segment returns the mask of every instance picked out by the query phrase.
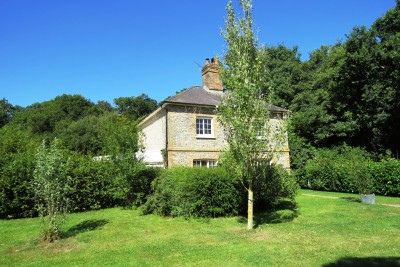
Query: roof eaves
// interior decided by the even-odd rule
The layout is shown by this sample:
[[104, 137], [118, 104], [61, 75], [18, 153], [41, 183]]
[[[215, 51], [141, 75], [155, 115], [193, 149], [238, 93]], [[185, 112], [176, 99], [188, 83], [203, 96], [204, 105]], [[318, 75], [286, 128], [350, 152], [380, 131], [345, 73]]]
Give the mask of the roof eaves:
[[162, 104], [166, 104], [182, 106], [196, 106], [207, 107], [211, 107], [215, 108], [216, 106], [217, 105], [202, 104], [198, 103], [182, 102], [177, 102], [163, 101]]

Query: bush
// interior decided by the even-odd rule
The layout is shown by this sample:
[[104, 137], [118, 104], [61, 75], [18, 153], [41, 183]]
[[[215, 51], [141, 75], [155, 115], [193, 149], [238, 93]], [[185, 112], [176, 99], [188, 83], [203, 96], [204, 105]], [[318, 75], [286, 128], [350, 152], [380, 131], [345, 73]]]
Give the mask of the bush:
[[[139, 206], [143, 204], [150, 193], [152, 189], [151, 182], [159, 175], [160, 169], [145, 168], [144, 164], [134, 161], [131, 157], [96, 161], [90, 156], [86, 156], [65, 150], [65, 157], [68, 158], [65, 168], [66, 175], [68, 180], [69, 188], [67, 195], [69, 202], [70, 211], [75, 212], [118, 206], [128, 207]], [[33, 172], [35, 163], [33, 151], [28, 151], [32, 153], [9, 154], [7, 160], [3, 159], [0, 163], [0, 219], [13, 218], [20, 218], [38, 216], [34, 206], [34, 197]]]
[[0, 129], [0, 215], [0, 219], [30, 217], [38, 215], [34, 208], [34, 194], [32, 189], [33, 173], [35, 162], [35, 153], [40, 141], [36, 140], [27, 130], [19, 126], [14, 126], [9, 123]]
[[254, 186], [255, 190], [254, 194], [255, 198], [254, 206], [255, 210], [264, 210], [269, 209], [273, 207], [283, 198], [287, 198], [293, 201], [298, 189], [298, 185], [296, 181], [294, 176], [292, 175], [280, 165], [271, 164], [273, 165], [265, 164], [267, 165], [260, 165], [258, 172], [262, 174], [256, 182]]
[[143, 208], [144, 214], [153, 213], [165, 216], [202, 217], [213, 217], [235, 215], [239, 213], [241, 198], [236, 181], [222, 168], [210, 168], [212, 169], [200, 168], [175, 167], [164, 171], [153, 183], [154, 192], [148, 199]]
[[32, 187], [34, 164], [33, 155], [18, 153], [7, 160], [7, 164], [0, 166], [0, 218], [5, 219], [31, 217], [38, 215], [34, 208], [34, 193]]
[[69, 159], [67, 172], [70, 182], [70, 187], [69, 198], [71, 202], [71, 211], [81, 211], [112, 207], [124, 203], [124, 189], [127, 186], [115, 174], [115, 163], [111, 160], [105, 160], [95, 161], [89, 156], [83, 156], [76, 154], [72, 154]]
[[320, 149], [316, 151], [315, 157], [307, 162], [302, 172], [297, 172], [299, 182], [302, 187], [318, 190], [337, 191], [341, 192], [374, 193], [396, 196], [400, 196], [400, 161], [389, 157], [387, 157], [377, 162], [372, 161], [370, 155], [364, 150], [360, 148], [352, 148], [347, 146], [343, 146], [332, 149]]
[[378, 162], [371, 163], [370, 168], [370, 172], [375, 181], [375, 192], [379, 194], [385, 195], [396, 196], [400, 196], [400, 160], [392, 159], [394, 158], [387, 157]]
[[126, 206], [138, 207], [144, 204], [148, 195], [152, 194], [152, 181], [158, 177], [163, 169], [146, 167], [143, 163], [131, 164], [126, 164], [126, 162], [122, 162], [122, 168], [119, 172], [124, 175], [127, 182], [127, 186], [126, 190], [127, 194], [126, 199]]
[[146, 168], [143, 164], [135, 162], [131, 157], [97, 160], [93, 160], [92, 157], [75, 154], [70, 158], [69, 169], [69, 174], [71, 181], [71, 191], [69, 195], [71, 202], [72, 210], [77, 211], [89, 210], [119, 206], [129, 207], [141, 205], [144, 201], [146, 196], [151, 192], [151, 183], [158, 174], [158, 170]]
[[365, 166], [368, 160], [367, 153], [363, 150], [359, 148], [351, 148], [346, 146], [332, 149], [321, 149], [317, 150], [314, 159], [308, 160], [304, 168], [304, 176], [299, 178], [301, 187], [306, 187], [311, 189], [344, 192], [358, 192], [359, 190], [357, 178], [361, 176], [366, 176], [366, 168], [359, 169], [360, 166]]
[[[247, 193], [244, 187], [235, 176], [228, 172], [222, 167], [208, 169], [202, 168], [175, 167], [164, 171], [161, 176], [156, 179], [153, 184], [154, 192], [148, 199], [143, 208], [144, 214], [153, 213], [165, 216], [202, 217], [213, 217], [237, 215], [246, 211], [247, 207]], [[262, 172], [254, 187], [255, 207], [256, 210], [265, 210], [271, 207], [283, 198], [289, 198], [293, 200], [298, 186], [293, 176], [292, 176], [280, 166], [266, 164], [267, 166], [260, 167], [259, 171]]]

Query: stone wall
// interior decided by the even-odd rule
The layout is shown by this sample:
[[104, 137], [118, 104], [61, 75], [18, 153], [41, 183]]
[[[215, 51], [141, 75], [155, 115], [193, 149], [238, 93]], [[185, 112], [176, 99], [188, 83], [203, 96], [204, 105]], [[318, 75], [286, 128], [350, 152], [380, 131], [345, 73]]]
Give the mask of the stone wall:
[[[163, 150], [167, 148], [167, 153], [168, 167], [179, 165], [188, 166], [193, 166], [193, 160], [219, 160], [221, 151], [225, 151], [228, 147], [222, 127], [219, 122], [214, 108], [172, 105], [168, 105], [155, 111], [141, 123], [138, 125], [141, 129], [141, 139], [144, 150], [141, 155], [146, 164], [156, 166], [164, 166]], [[288, 169], [290, 168], [290, 162], [287, 135], [281, 136], [279, 142], [272, 145], [268, 150], [275, 151], [272, 161], [281, 164]], [[196, 117], [211, 118], [212, 120], [213, 137], [199, 137], [196, 133]], [[281, 127], [282, 119], [270, 118], [271, 125]], [[273, 134], [267, 137], [274, 140], [278, 140]]]
[[[182, 106], [168, 106], [168, 162], [169, 166], [179, 165], [192, 166], [194, 159], [207, 159], [218, 160], [220, 151], [226, 149], [227, 145], [225, 140], [222, 126], [218, 123], [214, 108], [206, 108]], [[213, 127], [213, 137], [197, 137], [196, 132], [196, 117], [204, 117], [212, 119]]]
[[[189, 166], [193, 166], [193, 160], [201, 159], [218, 160], [221, 152], [227, 149], [227, 143], [225, 139], [223, 129], [219, 122], [215, 113], [215, 109], [211, 108], [206, 108], [183, 106], [168, 106], [167, 118], [168, 122], [168, 152], [167, 154], [169, 167], [177, 165]], [[286, 134], [279, 145], [274, 148], [275, 152], [273, 158], [273, 162], [281, 164], [288, 169], [290, 168], [289, 151], [287, 137]], [[197, 137], [196, 132], [196, 117], [203, 117], [212, 118], [214, 137], [210, 138]], [[276, 119], [271, 119], [272, 124], [276, 125], [280, 123]]]

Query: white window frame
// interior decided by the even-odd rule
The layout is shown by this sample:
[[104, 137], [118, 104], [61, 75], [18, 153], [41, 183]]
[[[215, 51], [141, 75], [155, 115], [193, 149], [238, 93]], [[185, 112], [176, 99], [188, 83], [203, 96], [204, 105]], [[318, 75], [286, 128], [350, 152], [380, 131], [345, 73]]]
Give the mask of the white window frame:
[[205, 159], [197, 159], [193, 160], [193, 167], [205, 167], [210, 168], [217, 167], [218, 163], [218, 161], [217, 160]]
[[266, 127], [267, 129], [267, 122], [265, 122], [262, 129], [259, 131], [258, 131], [257, 135], [257, 139], [260, 140], [266, 140], [268, 139], [267, 134]]
[[[196, 137], [205, 138], [214, 138], [214, 129], [213, 118], [211, 117], [205, 117], [197, 116], [196, 119]], [[199, 131], [202, 129], [198, 129], [198, 125], [201, 125], [202, 127], [203, 133], [199, 133]], [[206, 125], [210, 125], [210, 128], [208, 129], [208, 126], [206, 130]], [[210, 133], [206, 133], [204, 132], [208, 130], [210, 131]], [[206, 120], [210, 122], [209, 123], [205, 123]], [[198, 122], [198, 120], [201, 120], [201, 122]]]

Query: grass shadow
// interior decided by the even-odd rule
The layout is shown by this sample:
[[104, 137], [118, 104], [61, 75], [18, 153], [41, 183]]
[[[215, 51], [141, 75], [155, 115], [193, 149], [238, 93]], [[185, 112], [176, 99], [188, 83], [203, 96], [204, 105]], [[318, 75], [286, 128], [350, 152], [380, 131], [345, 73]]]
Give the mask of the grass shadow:
[[61, 237], [62, 239], [72, 237], [84, 232], [91, 231], [102, 228], [105, 225], [110, 222], [107, 220], [86, 220], [72, 227], [65, 232], [61, 232]]
[[[254, 218], [254, 228], [258, 228], [261, 224], [274, 224], [286, 222], [289, 222], [298, 217], [299, 213], [297, 203], [293, 201], [289, 200], [281, 200], [273, 206], [271, 210], [264, 211], [260, 212], [256, 212]], [[247, 223], [247, 217], [240, 217], [236, 220], [240, 223]]]
[[247, 218], [246, 218], [242, 216], [240, 216], [239, 218], [238, 216], [237, 222], [241, 224], [243, 224], [247, 223]]
[[345, 258], [341, 258], [335, 262], [322, 265], [324, 266], [322, 267], [362, 267], [366, 266], [371, 267], [400, 267], [400, 257], [369, 257], [363, 258], [347, 257]]
[[361, 202], [361, 200], [359, 198], [355, 197], [340, 197], [339, 199], [345, 200], [349, 202]]
[[274, 224], [293, 221], [292, 220], [297, 217], [298, 217], [298, 213], [297, 211], [289, 210], [279, 210], [275, 211], [268, 211], [256, 214], [255, 218], [254, 219], [255, 225], [254, 223], [254, 228], [258, 228], [260, 225], [265, 224]]

